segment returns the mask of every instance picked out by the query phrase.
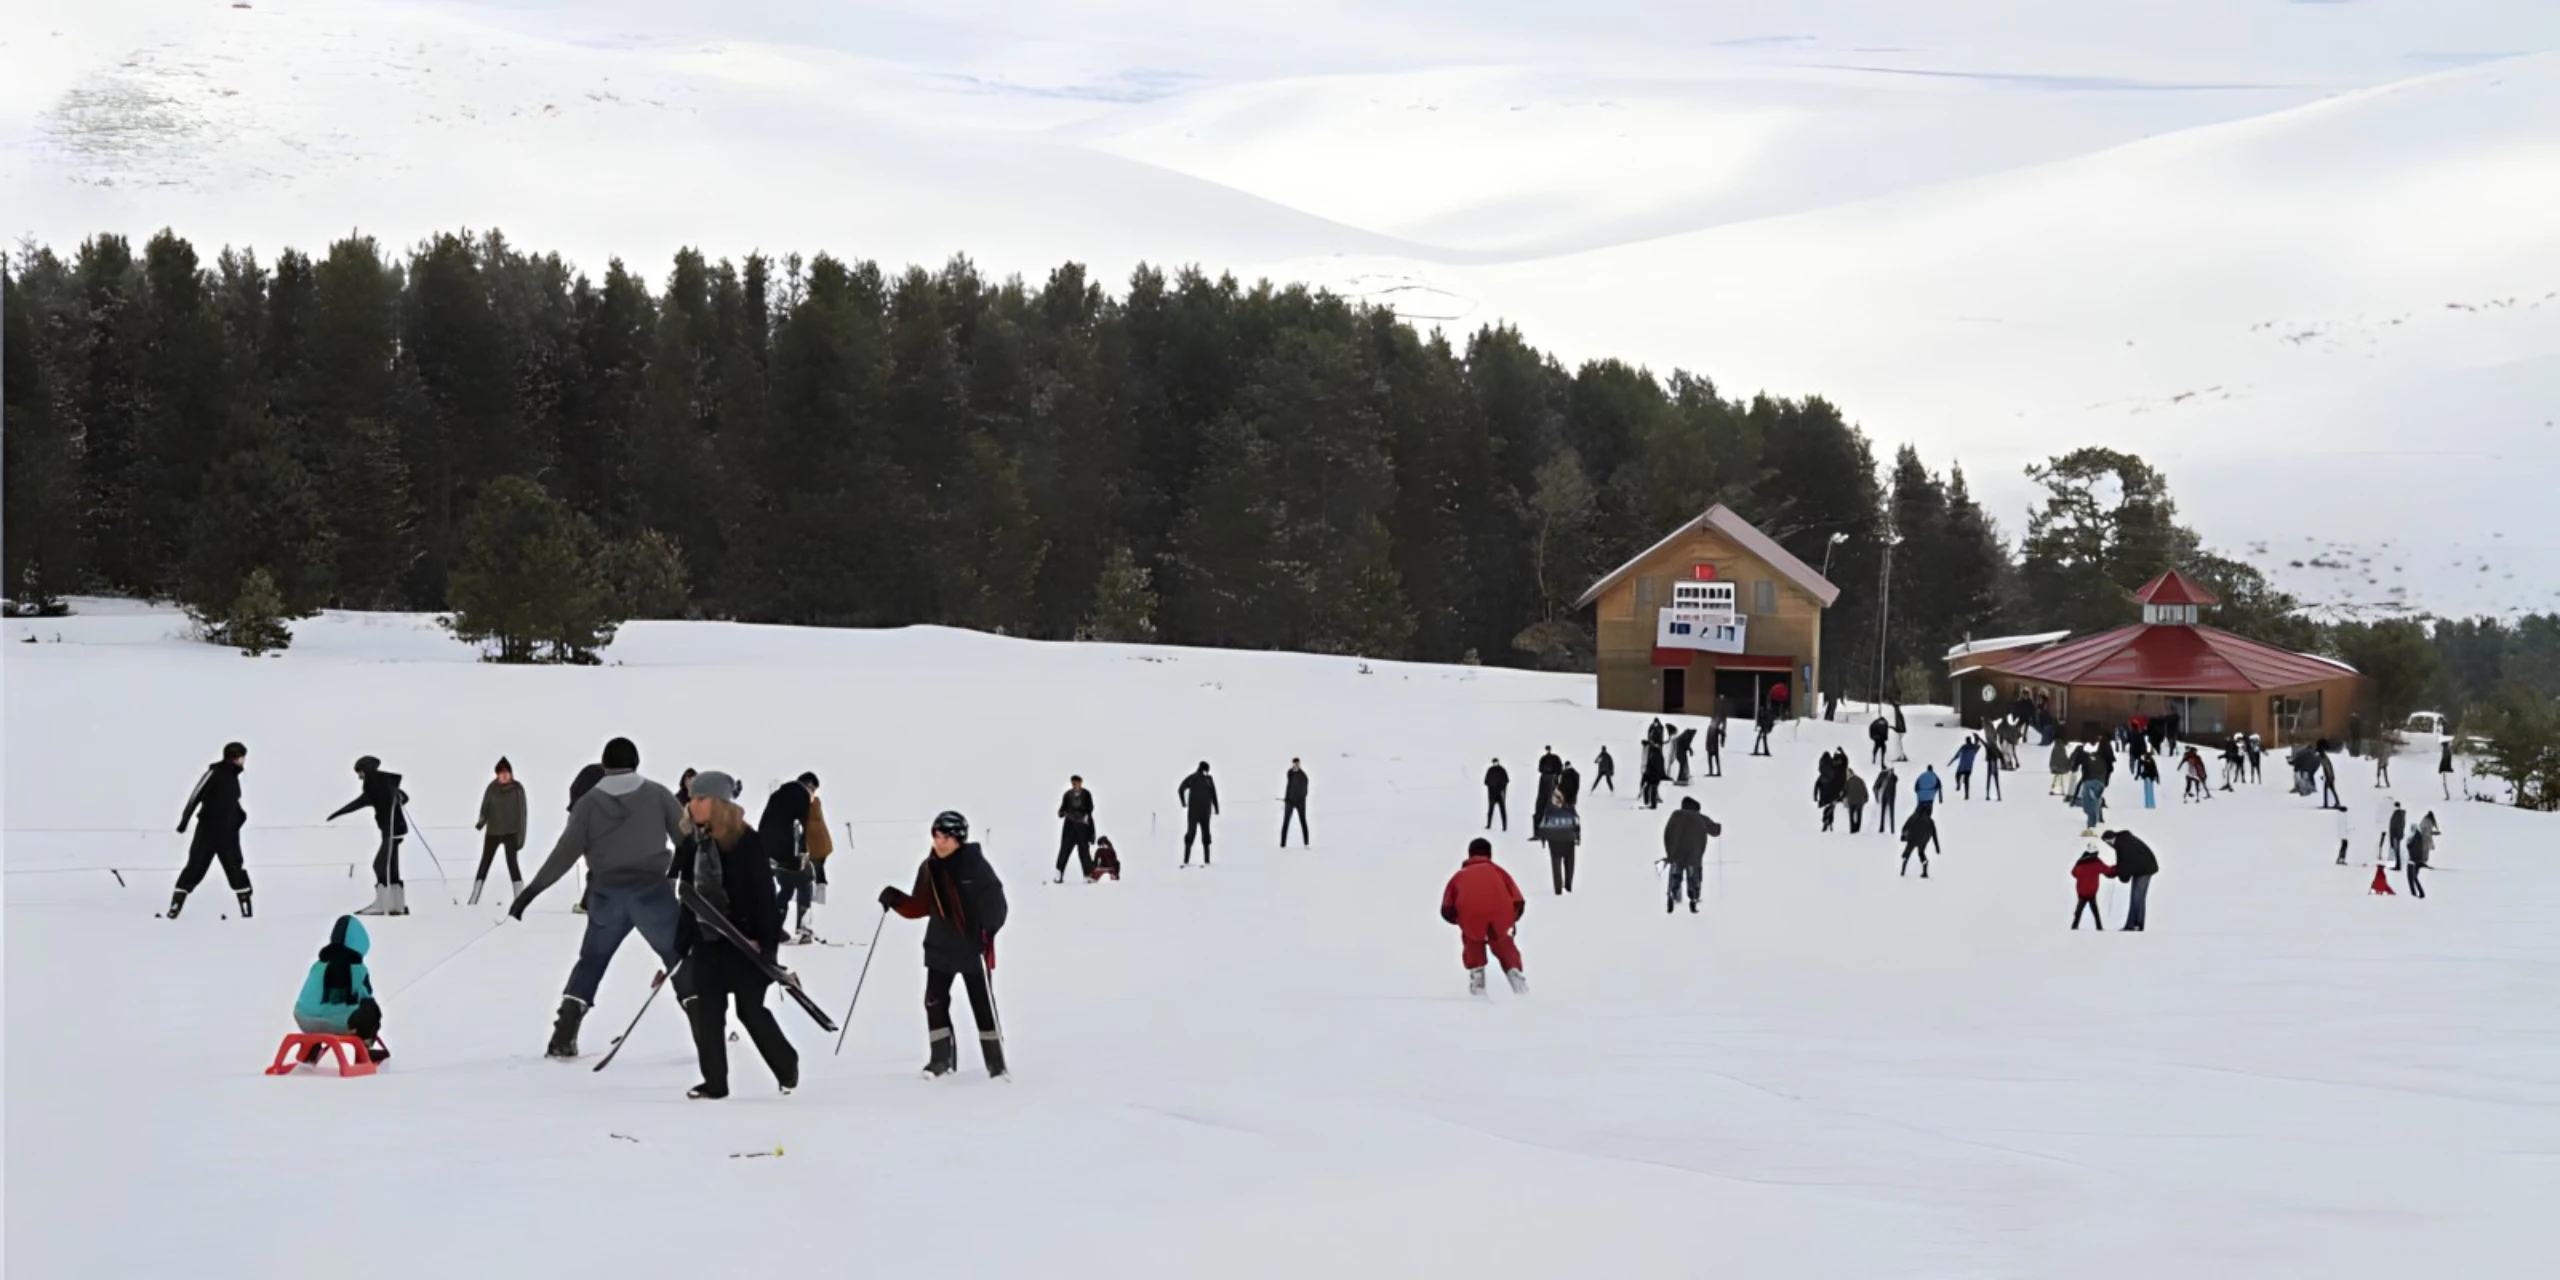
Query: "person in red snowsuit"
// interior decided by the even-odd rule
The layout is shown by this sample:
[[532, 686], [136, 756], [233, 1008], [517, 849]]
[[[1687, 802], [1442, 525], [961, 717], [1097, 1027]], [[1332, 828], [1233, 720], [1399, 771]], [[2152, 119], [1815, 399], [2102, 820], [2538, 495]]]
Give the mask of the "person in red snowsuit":
[[1479, 837], [1469, 843], [1467, 859], [1447, 884], [1441, 906], [1441, 918], [1461, 929], [1464, 964], [1468, 970], [1470, 994], [1483, 994], [1486, 983], [1487, 950], [1500, 962], [1515, 993], [1526, 993], [1522, 960], [1512, 937], [1517, 923], [1525, 913], [1525, 898], [1510, 875], [1493, 861], [1491, 843]]
[[2079, 930], [2081, 917], [2084, 912], [2089, 915], [2099, 931], [2103, 931], [2103, 918], [2099, 911], [2097, 896], [2102, 879], [2114, 873], [2115, 868], [2105, 862], [2094, 847], [2085, 850], [2070, 869], [2079, 895], [2071, 926], [2074, 931]]

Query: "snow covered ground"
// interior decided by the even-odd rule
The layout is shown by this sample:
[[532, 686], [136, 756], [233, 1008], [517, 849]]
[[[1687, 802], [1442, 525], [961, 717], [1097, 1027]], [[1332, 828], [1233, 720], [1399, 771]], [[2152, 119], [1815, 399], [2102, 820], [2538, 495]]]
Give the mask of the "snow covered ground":
[[[1477, 777], [1495, 754], [1524, 779], [1547, 743], [1584, 767], [1606, 742], [1630, 775], [1642, 717], [1593, 711], [1588, 679], [1286, 655], [1028, 643], [941, 630], [853, 633], [692, 624], [635, 624], [597, 669], [480, 666], [423, 618], [338, 614], [303, 624], [291, 654], [259, 662], [180, 640], [174, 615], [132, 608], [6, 627], [7, 1270], [25, 1276], [700, 1274], [744, 1265], [882, 1274], [1100, 1275], [2547, 1276], [2560, 1268], [2560, 1053], [2549, 1010], [2560, 887], [2555, 818], [2433, 798], [2425, 761], [2404, 761], [2400, 789], [2447, 828], [2430, 899], [2367, 897], [2370, 865], [2335, 868], [2332, 818], [2270, 784], [2198, 806], [2116, 812], [2161, 851], [2149, 934], [2067, 932], [2078, 822], [2025, 777], [2002, 804], [1951, 802], [1933, 878], [1897, 878], [1888, 836], [1820, 833], [1807, 798], [1815, 753], [1860, 731], [1811, 722], [1692, 790], [1723, 823], [1702, 918], [1660, 911], [1658, 823], [1623, 790], [1593, 798], [1578, 894], [1558, 900], [1517, 824], [1499, 853], [1532, 898], [1521, 936], [1534, 991], [1471, 1003], [1436, 896], [1482, 819]], [[538, 849], [556, 833], [568, 776], [614, 733], [636, 738], [649, 773], [720, 767], [760, 785], [810, 767], [856, 840], [837, 855], [821, 932], [860, 944], [878, 885], [910, 878], [933, 810], [969, 812], [1013, 893], [999, 986], [1019, 1082], [923, 1082], [917, 926], [892, 921], [842, 1058], [790, 1008], [808, 1076], [783, 1100], [741, 1045], [735, 1099], [698, 1104], [681, 1020], [660, 1007], [608, 1073], [539, 1057], [582, 922], [554, 892], [520, 924], [449, 902], [415, 841], [408, 857], [415, 915], [373, 927], [394, 1060], [376, 1079], [260, 1075], [330, 919], [366, 899], [360, 818], [321, 828], [367, 751], [401, 772], [444, 867], [465, 876], [478, 789], [502, 752], [532, 789]], [[227, 920], [215, 885], [175, 924], [154, 919], [183, 850], [174, 813], [205, 761], [244, 738], [258, 917]], [[1054, 798], [1081, 771], [1129, 865], [1122, 884], [1047, 886]], [[1216, 867], [1180, 871], [1173, 785], [1207, 758], [1228, 796]], [[652, 965], [636, 942], [618, 960], [586, 1036], [598, 1050], [636, 1007]], [[1295, 754], [1313, 775], [1313, 850], [1273, 848], [1280, 775]], [[840, 1009], [864, 957], [860, 945], [792, 952], [813, 993]], [[1906, 768], [1949, 755], [1958, 735], [1921, 714]], [[2370, 839], [2366, 771], [2341, 761], [2349, 801]]]
[[2022, 465], [2089, 442], [2134, 449], [2165, 469], [2199, 530], [2333, 611], [2512, 611], [2560, 606], [2560, 426], [2560, 7], [2528, 0], [2089, 0], [2029, 6], [2009, 0], [1727, 0], [1723, 3], [1204, 5], [1067, 0], [1055, 4], [437, 0], [132, 0], [75, 7], [18, 2], [0, 29], [0, 229], [68, 246], [99, 230], [175, 227], [203, 244], [314, 247], [357, 227], [399, 247], [437, 229], [493, 226], [596, 272], [614, 255], [655, 276], [675, 249], [803, 251], [933, 263], [963, 252], [995, 271], [1037, 273], [1071, 257], [1116, 280], [1141, 259], [1324, 283], [1461, 331], [1505, 319], [1571, 361], [1606, 355], [1707, 373], [1729, 391], [1832, 395], [1886, 446], [1915, 440], [1936, 466], [1955, 459], [2014, 534], [2032, 498]]

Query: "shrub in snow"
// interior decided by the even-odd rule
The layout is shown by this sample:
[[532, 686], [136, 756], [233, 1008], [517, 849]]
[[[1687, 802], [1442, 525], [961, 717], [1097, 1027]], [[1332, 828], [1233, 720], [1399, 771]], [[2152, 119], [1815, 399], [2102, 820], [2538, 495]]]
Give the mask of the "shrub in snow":
[[508, 475], [485, 487], [464, 524], [464, 551], [449, 580], [447, 594], [452, 610], [444, 623], [460, 640], [494, 646], [490, 660], [513, 663], [548, 662], [593, 663], [618, 629], [615, 593], [602, 571], [602, 540], [591, 523], [528, 478]]
[[209, 642], [237, 647], [247, 656], [259, 656], [289, 648], [292, 638], [290, 623], [291, 614], [271, 572], [262, 567], [250, 571], [229, 605], [216, 613], [191, 604], [187, 610], [200, 635]]

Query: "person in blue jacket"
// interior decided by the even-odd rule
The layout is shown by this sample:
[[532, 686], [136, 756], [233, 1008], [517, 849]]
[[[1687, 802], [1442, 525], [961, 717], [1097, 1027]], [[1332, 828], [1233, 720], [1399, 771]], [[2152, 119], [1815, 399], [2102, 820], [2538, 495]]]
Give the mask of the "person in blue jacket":
[[[373, 1060], [382, 1061], [391, 1056], [380, 1039], [381, 1015], [365, 961], [370, 944], [366, 928], [352, 915], [341, 915], [335, 923], [329, 944], [319, 951], [317, 960], [311, 967], [293, 1009], [298, 1029], [309, 1034], [351, 1035], [364, 1041]], [[323, 1050], [317, 1045], [305, 1051], [304, 1062], [317, 1061]]]
[[1915, 815], [1928, 812], [1933, 809], [1943, 789], [1942, 781], [1934, 771], [1934, 767], [1924, 765], [1923, 773], [1912, 783], [1912, 794], [1916, 803]]
[[1957, 790], [1969, 798], [1972, 774], [1981, 749], [1979, 737], [1969, 735], [1950, 762], [1956, 766]]

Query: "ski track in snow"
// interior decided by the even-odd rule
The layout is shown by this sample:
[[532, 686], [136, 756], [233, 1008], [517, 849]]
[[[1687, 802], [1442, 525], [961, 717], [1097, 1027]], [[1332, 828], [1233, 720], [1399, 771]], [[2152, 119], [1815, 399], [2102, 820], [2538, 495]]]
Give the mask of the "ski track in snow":
[[[1436, 896], [1480, 822], [1483, 759], [1629, 752], [1645, 718], [1591, 710], [1588, 678], [1278, 654], [1038, 644], [938, 629], [846, 632], [708, 624], [633, 623], [597, 669], [482, 666], [425, 618], [334, 614], [301, 624], [291, 653], [260, 662], [183, 640], [167, 611], [87, 601], [80, 617], [6, 624], [9, 1271], [33, 1275], [239, 1276], [349, 1242], [377, 1276], [702, 1272], [733, 1260], [737, 1240], [794, 1241], [887, 1274], [947, 1265], [955, 1237], [978, 1268], [1039, 1275], [1959, 1275], [2548, 1276], [2559, 1261], [2545, 1210], [2560, 1181], [2560, 1069], [2549, 1009], [2560, 818], [2430, 797], [2423, 760], [2403, 761], [2403, 795], [2447, 826], [2429, 900], [2367, 897], [2370, 863], [2336, 868], [2333, 820], [2275, 785], [2114, 818], [2151, 838], [2164, 860], [2145, 937], [2067, 931], [2078, 818], [2017, 774], [2006, 802], [1950, 802], [1931, 880], [1898, 877], [1888, 836], [1821, 834], [1805, 794], [1817, 750], [1842, 743], [1866, 774], [1861, 726], [1801, 721], [1691, 790], [1723, 822], [1701, 915], [1660, 912], [1659, 821], [1624, 792], [1591, 796], [1577, 894], [1556, 898], [1526, 832], [1496, 833], [1498, 853], [1531, 900], [1521, 934], [1533, 991], [1471, 1001]], [[930, 811], [969, 812], [1015, 899], [997, 977], [1017, 1082], [917, 1080], [924, 1050], [915, 926], [891, 922], [841, 1056], [790, 1006], [780, 1014], [803, 1055], [803, 1088], [779, 1099], [748, 1044], [731, 1045], [734, 1098], [700, 1105], [682, 1018], [654, 1008], [608, 1072], [587, 1071], [646, 993], [651, 957], [624, 947], [572, 1065], [538, 1056], [582, 927], [560, 889], [501, 926], [502, 902], [458, 907], [414, 843], [406, 857], [415, 916], [373, 923], [394, 1059], [371, 1080], [260, 1075], [331, 916], [367, 897], [361, 819], [323, 826], [363, 751], [404, 773], [415, 817], [458, 877], [486, 765], [505, 752], [531, 787], [538, 860], [568, 776], [615, 732], [641, 743], [645, 773], [723, 767], [761, 788], [810, 767], [854, 840], [839, 849], [821, 933], [866, 925], [871, 885], [910, 879]], [[167, 828], [189, 782], [227, 737], [250, 743], [247, 847], [261, 910], [233, 920], [217, 874], [176, 923], [154, 919], [186, 843]], [[1088, 777], [1128, 879], [1052, 887], [1056, 794], [1071, 771]], [[1229, 793], [1214, 870], [1182, 872], [1173, 784], [1207, 757]], [[1278, 776], [1292, 755], [1310, 762], [1314, 848], [1273, 848]], [[785, 952], [832, 1014], [864, 963], [855, 945]], [[1907, 771], [1953, 750], [1943, 711], [1918, 710]], [[2368, 771], [2342, 760], [2340, 780], [2370, 840]]]

